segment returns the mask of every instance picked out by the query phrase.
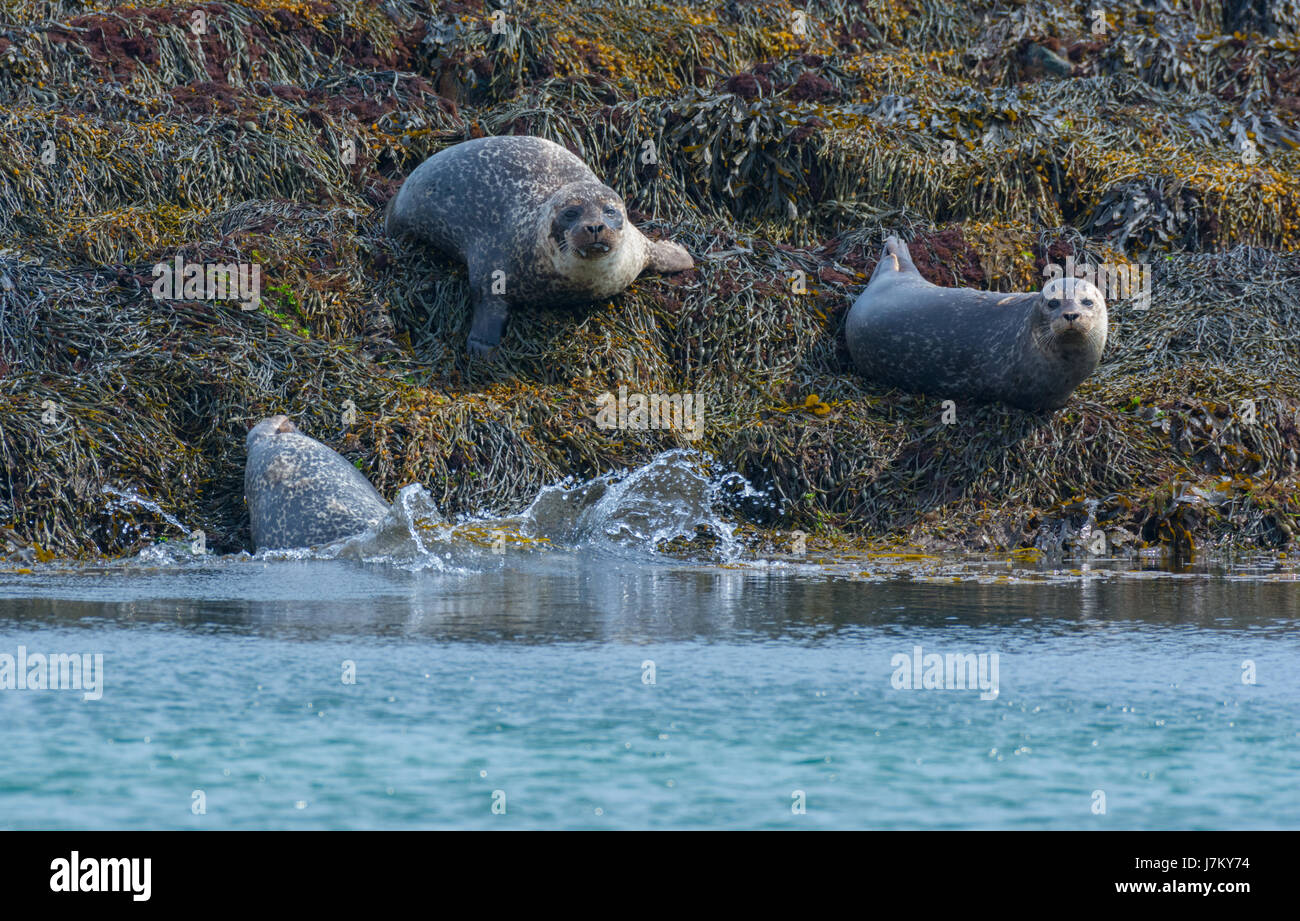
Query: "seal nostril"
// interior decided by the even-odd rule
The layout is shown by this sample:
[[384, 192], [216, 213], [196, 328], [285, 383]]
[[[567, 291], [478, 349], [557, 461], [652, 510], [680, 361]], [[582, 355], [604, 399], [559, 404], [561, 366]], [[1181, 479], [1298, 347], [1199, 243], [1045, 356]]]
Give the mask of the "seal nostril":
[[596, 236], [604, 229], [604, 225], [588, 225], [586, 229], [591, 235]]
[[1080, 313], [1066, 313], [1068, 314], [1063, 314], [1063, 318], [1068, 322], [1072, 323], [1080, 318]]

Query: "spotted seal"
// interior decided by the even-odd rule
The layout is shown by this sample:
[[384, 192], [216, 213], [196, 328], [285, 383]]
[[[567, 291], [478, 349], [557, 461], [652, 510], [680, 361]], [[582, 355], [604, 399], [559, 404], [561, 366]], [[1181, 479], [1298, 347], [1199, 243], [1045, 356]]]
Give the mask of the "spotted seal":
[[389, 506], [369, 482], [353, 465], [332, 449], [301, 433], [287, 416], [278, 415], [263, 420], [249, 431], [246, 441], [245, 498], [249, 510], [252, 538], [255, 549], [281, 549], [317, 546], [363, 532], [386, 516]]
[[621, 196], [598, 180], [582, 159], [547, 139], [527, 136], [498, 136], [465, 141], [434, 154], [413, 171], [386, 208], [385, 231], [392, 237], [410, 236], [466, 263], [473, 314], [469, 343], [470, 353], [491, 354], [501, 339], [509, 308], [535, 305], [550, 306], [593, 301], [618, 294], [646, 269], [659, 273], [680, 272], [694, 267], [689, 253], [676, 243], [651, 241], [628, 221]]
[[1097, 367], [1107, 336], [1107, 312], [1103, 297], [1095, 286], [1081, 279], [1065, 277], [1050, 280], [1040, 292], [1011, 294], [935, 286], [919, 275], [906, 245], [890, 236], [871, 279], [850, 310], [846, 323], [847, 346], [857, 368], [866, 377], [906, 390], [924, 392], [941, 397], [982, 402], [1003, 402], [1033, 412], [1063, 407], [1071, 392]]

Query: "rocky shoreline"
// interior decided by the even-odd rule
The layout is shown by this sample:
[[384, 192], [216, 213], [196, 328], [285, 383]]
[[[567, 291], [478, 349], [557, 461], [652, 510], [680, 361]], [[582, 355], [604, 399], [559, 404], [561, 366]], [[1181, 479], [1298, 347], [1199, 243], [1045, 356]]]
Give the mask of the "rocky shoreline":
[[[120, 556], [197, 529], [216, 552], [249, 547], [242, 487], [244, 436], [252, 422], [281, 411], [355, 463], [387, 497], [418, 481], [447, 515], [513, 512], [549, 483], [642, 465], [665, 449], [696, 448], [770, 493], [774, 502], [746, 520], [775, 543], [797, 528], [821, 541], [993, 552], [1076, 546], [1104, 532], [1110, 551], [1159, 546], [1171, 552], [1291, 547], [1300, 517], [1300, 41], [1281, 4], [1213, 3], [1153, 13], [1136, 3], [1109, 4], [1099, 24], [1086, 4], [816, 3], [546, 3], [501, 12], [484, 3], [247, 2], [191, 6], [9, 2], [0, 44], [0, 553], [17, 559]], [[518, 316], [493, 367], [469, 362], [463, 350], [469, 316], [463, 271], [384, 238], [379, 215], [401, 180], [428, 155], [461, 139], [505, 132], [546, 136], [579, 154], [625, 198], [634, 221], [651, 236], [670, 234], [696, 257], [694, 272], [640, 281], [613, 302]], [[1048, 264], [1148, 266], [1151, 295], [1111, 304], [1111, 339], [1098, 371], [1054, 414], [969, 405], [947, 420], [940, 400], [883, 389], [854, 375], [843, 341], [843, 316], [872, 271], [885, 232], [906, 235], [921, 272], [936, 283], [1010, 291], [1037, 287]], [[152, 267], [175, 261], [260, 267], [261, 305], [245, 311], [238, 299], [154, 298]], [[602, 398], [621, 392], [690, 395], [705, 408], [701, 433], [598, 425]], [[111, 501], [113, 489], [146, 497], [156, 508]]]

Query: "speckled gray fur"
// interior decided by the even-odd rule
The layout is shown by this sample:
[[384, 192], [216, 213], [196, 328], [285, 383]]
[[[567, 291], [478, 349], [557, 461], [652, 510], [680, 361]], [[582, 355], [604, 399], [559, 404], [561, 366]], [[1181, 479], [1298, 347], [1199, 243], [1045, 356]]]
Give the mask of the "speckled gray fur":
[[249, 511], [253, 544], [257, 550], [266, 548], [283, 549], [318, 546], [365, 531], [384, 517], [389, 506], [366, 478], [341, 455], [317, 441], [298, 432], [288, 417], [281, 415], [265, 419], [248, 432], [245, 478], [245, 496]]
[[1075, 278], [1049, 282], [1042, 292], [1008, 294], [932, 285], [917, 272], [906, 245], [891, 236], [868, 285], [851, 308], [846, 323], [847, 346], [857, 368], [865, 377], [903, 389], [957, 401], [1002, 402], [1034, 412], [1062, 407], [1071, 393], [1097, 366], [1105, 343], [1107, 323], [1105, 304], [1096, 288]]
[[[582, 160], [559, 145], [538, 137], [502, 136], [468, 140], [433, 155], [412, 172], [387, 207], [385, 225], [390, 236], [410, 236], [466, 263], [474, 315], [470, 338], [471, 352], [490, 353], [500, 340], [509, 308], [586, 302], [619, 294], [646, 268], [662, 273], [687, 270], [694, 265], [688, 253], [677, 244], [647, 240], [627, 219], [621, 196], [600, 182]], [[493, 281], [505, 283], [504, 293], [493, 291]]]

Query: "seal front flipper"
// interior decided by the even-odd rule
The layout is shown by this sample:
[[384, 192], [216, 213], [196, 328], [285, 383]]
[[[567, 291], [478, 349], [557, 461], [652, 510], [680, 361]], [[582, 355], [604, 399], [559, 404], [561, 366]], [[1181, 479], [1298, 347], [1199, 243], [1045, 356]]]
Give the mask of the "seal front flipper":
[[473, 299], [473, 308], [472, 323], [469, 338], [469, 351], [472, 356], [492, 357], [501, 340], [508, 315], [508, 305], [502, 296], [480, 292]]
[[689, 270], [694, 268], [694, 262], [688, 251], [679, 245], [668, 241], [656, 241], [646, 238], [648, 262], [645, 270], [659, 274], [670, 274]]

